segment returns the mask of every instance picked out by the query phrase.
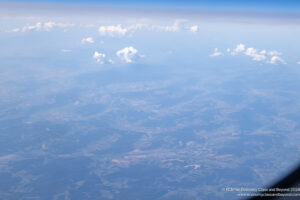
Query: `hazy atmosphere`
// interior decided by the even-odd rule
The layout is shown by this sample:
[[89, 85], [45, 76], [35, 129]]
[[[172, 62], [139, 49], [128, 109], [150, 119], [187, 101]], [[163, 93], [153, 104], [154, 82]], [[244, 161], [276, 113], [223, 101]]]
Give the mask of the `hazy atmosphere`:
[[291, 1], [275, 1], [269, 6], [267, 1], [256, 1], [238, 4], [232, 1], [196, 1], [147, 1], [143, 3], [135, 1], [102, 1], [28, 1], [0, 2], [0, 199], [15, 200], [32, 199], [51, 200], [118, 199], [122, 200], [143, 199], [169, 199], [226, 200], [241, 199], [236, 192], [226, 192], [223, 188], [232, 187], [257, 188], [266, 186], [284, 174], [299, 161], [300, 120], [300, 25], [299, 3]]

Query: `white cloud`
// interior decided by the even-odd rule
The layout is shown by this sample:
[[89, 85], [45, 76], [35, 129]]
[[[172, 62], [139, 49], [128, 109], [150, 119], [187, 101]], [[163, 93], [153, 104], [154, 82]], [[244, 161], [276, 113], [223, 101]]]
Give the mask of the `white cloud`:
[[126, 48], [120, 50], [116, 52], [116, 54], [119, 58], [127, 63], [131, 63], [138, 57], [137, 52], [138, 54], [138, 50], [131, 46], [127, 47], [124, 47]]
[[108, 63], [110, 64], [114, 64], [114, 61], [112, 59], [108, 59]]
[[50, 22], [41, 23], [43, 22], [37, 22], [36, 24], [32, 25], [27, 25], [21, 28], [16, 28], [11, 30], [6, 32], [19, 32], [36, 31], [40, 31], [44, 30], [45, 31], [49, 31], [55, 27], [64, 28], [70, 27], [75, 25], [73, 24], [57, 23], [49, 21]]
[[93, 57], [93, 58], [97, 60], [95, 61], [100, 64], [104, 64], [106, 60], [106, 55], [104, 53], [100, 53], [96, 51], [95, 50]]
[[62, 49], [60, 50], [64, 53], [68, 53], [72, 51], [68, 49], [67, 49]]
[[225, 55], [223, 53], [218, 51], [218, 48], [215, 48], [214, 51], [214, 53], [209, 56], [213, 57], [222, 56]]
[[82, 44], [89, 43], [94, 43], [94, 41], [92, 37], [86, 37], [88, 38], [83, 38], [81, 41]]
[[265, 54], [268, 52], [266, 50], [262, 50], [261, 52], [260, 50], [260, 54], [264, 55]]
[[[169, 32], [178, 32], [180, 29], [180, 24], [187, 21], [188, 20], [182, 19], [176, 19], [173, 24], [174, 25], [168, 26], [166, 26], [162, 27], [163, 30]], [[162, 28], [157, 27], [160, 29]]]
[[299, 61], [296, 63], [300, 65], [300, 61]]
[[[226, 50], [227, 53], [233, 56], [234, 56], [241, 53], [252, 58], [252, 60], [257, 61], [265, 61], [266, 63], [273, 64], [280, 64], [278, 63], [286, 64], [286, 62], [279, 56], [283, 54], [279, 52], [274, 50], [267, 52], [267, 50], [259, 50], [252, 47], [248, 48], [246, 48], [246, 45], [242, 44], [238, 44], [235, 49], [232, 50], [228, 48]], [[222, 55], [222, 53], [218, 51], [217, 47], [212, 55], [209, 56], [218, 56]]]
[[45, 23], [44, 24], [44, 28], [46, 31], [50, 31], [52, 28], [56, 26], [56, 23], [54, 22], [47, 22]]
[[271, 51], [268, 53], [268, 55], [273, 56], [277, 56], [282, 55], [282, 53], [277, 51], [273, 51], [275, 50]]
[[253, 48], [247, 48], [245, 52], [245, 55], [252, 57], [253, 60], [257, 61], [261, 61], [266, 59], [266, 56], [263, 54], [266, 54], [266, 50], [264, 50], [259, 53], [257, 53], [257, 50]]
[[193, 25], [195, 26], [191, 26], [190, 29], [191, 32], [198, 32], [198, 28], [199, 29], [197, 25]]
[[20, 32], [22, 30], [20, 28], [16, 28], [11, 30], [5, 31], [8, 32]]
[[[178, 32], [180, 29], [180, 25], [188, 20], [182, 19], [176, 19], [172, 25], [164, 25], [166, 26], [158, 25], [152, 25], [145, 23], [139, 23], [133, 24], [126, 26], [122, 27], [121, 23], [116, 26], [102, 26], [99, 28], [99, 32], [103, 35], [108, 35], [112, 36], [119, 35], [123, 36], [124, 35], [129, 33], [127, 32], [135, 32], [133, 31], [144, 29], [161, 31], [174, 32]], [[198, 31], [198, 27], [199, 26], [195, 25], [188, 28], [187, 29], [192, 32], [196, 32]]]
[[256, 49], [255, 49], [251, 47], [252, 48], [247, 48], [245, 52], [245, 55], [251, 56], [255, 56], [253, 55], [257, 54]]
[[97, 62], [101, 64], [104, 64], [104, 62], [106, 55], [98, 52], [96, 52], [98, 51], [94, 52], [93, 58], [96, 59]]
[[149, 28], [148, 24], [140, 23], [135, 23], [137, 24], [133, 24], [126, 26], [122, 26], [121, 24], [115, 25], [117, 26], [112, 25], [108, 26], [100, 26], [98, 30], [101, 35], [105, 36], [107, 35], [112, 37], [117, 36], [124, 36], [128, 34], [128, 33], [132, 33], [136, 31], [136, 30], [140, 30], [144, 28]]
[[97, 52], [98, 51], [95, 51], [93, 57], [96, 61], [97, 63], [102, 64], [112, 64], [114, 63], [112, 59], [108, 59], [106, 58], [106, 54]]
[[108, 35], [113, 37], [116, 36], [124, 36], [127, 32], [128, 30], [126, 28], [122, 28], [121, 24], [116, 25], [118, 26], [103, 26], [99, 27], [99, 29], [98, 30], [101, 35]]
[[133, 30], [131, 31], [139, 30], [143, 28], [148, 28], [148, 25], [147, 24], [137, 23], [138, 24], [133, 24], [127, 27], [127, 30]]
[[165, 31], [174, 32], [178, 32], [179, 30], [179, 25], [180, 23], [176, 21], [175, 21], [173, 25], [171, 26], [167, 26], [163, 29], [165, 29]]
[[73, 27], [76, 25], [74, 24], [62, 23], [50, 22], [46, 22], [45, 24], [44, 22], [44, 27], [43, 27], [45, 31], [49, 31], [53, 29], [54, 28], [63, 28], [65, 32], [66, 30], [66, 28], [69, 27]]
[[39, 22], [34, 25], [28, 25], [24, 26], [21, 30], [23, 32], [34, 30], [39, 31], [42, 29], [42, 24], [43, 23]]
[[[116, 25], [100, 26], [98, 30], [101, 35], [114, 37], [115, 36], [124, 36], [137, 30], [146, 29], [150, 30], [154, 30], [170, 32], [176, 32], [180, 31], [180, 26], [182, 23], [188, 21], [184, 19], [176, 19], [172, 25], [167, 26], [155, 25], [151, 25], [144, 23], [138, 23], [125, 26], [120, 24]], [[188, 30], [192, 32], [197, 32], [199, 28], [197, 25], [195, 25], [188, 28]]]
[[267, 62], [271, 64], [278, 64], [279, 63], [286, 64], [286, 63], [281, 57], [277, 56], [272, 56], [270, 60], [268, 61]]
[[244, 49], [246, 49], [244, 44], [239, 44], [239, 46], [238, 44], [236, 48], [232, 50], [231, 55], [237, 55], [237, 54], [242, 52], [246, 50]]

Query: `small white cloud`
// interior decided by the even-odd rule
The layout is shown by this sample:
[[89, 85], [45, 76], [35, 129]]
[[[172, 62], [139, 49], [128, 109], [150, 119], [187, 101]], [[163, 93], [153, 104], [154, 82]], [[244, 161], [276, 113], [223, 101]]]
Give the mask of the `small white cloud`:
[[[241, 53], [252, 58], [252, 60], [257, 61], [266, 61], [266, 63], [273, 64], [280, 64], [278, 63], [286, 64], [286, 62], [279, 56], [283, 54], [275, 50], [267, 52], [266, 50], [260, 50], [260, 51], [254, 48], [250, 47], [251, 48], [245, 48], [247, 47], [243, 44], [238, 44], [235, 49], [232, 50], [228, 48], [226, 51], [233, 56], [238, 54]], [[218, 51], [216, 49], [215, 51], [216, 55], [218, 55]], [[213, 53], [212, 57], [214, 55]]]
[[299, 61], [296, 63], [300, 65], [300, 61]]
[[62, 23], [54, 23], [54, 26], [53, 27], [65, 28], [70, 27], [74, 27], [75, 25], [76, 24]]
[[137, 52], [138, 54], [138, 50], [131, 46], [127, 47], [124, 47], [126, 48], [120, 50], [116, 52], [116, 54], [119, 58], [127, 63], [132, 63], [137, 57], [138, 59]]
[[114, 37], [115, 36], [124, 36], [127, 32], [128, 30], [126, 28], [122, 28], [121, 24], [116, 25], [118, 26], [103, 26], [99, 27], [99, 29], [98, 30], [101, 35], [106, 35]]
[[172, 32], [178, 32], [179, 30], [179, 24], [180, 23], [176, 22], [171, 26], [167, 26], [163, 29], [165, 29], [165, 31]]
[[265, 50], [264, 50], [260, 51], [261, 56], [262, 55], [264, 55], [268, 52]]
[[46, 22], [44, 25], [44, 30], [49, 31], [53, 28], [63, 28], [64, 30], [65, 33], [67, 30], [66, 28], [70, 27], [74, 27], [75, 25], [76, 24], [62, 23], [50, 22]]
[[286, 64], [286, 63], [281, 57], [277, 56], [272, 56], [270, 60], [268, 61], [267, 62], [267, 63], [274, 64], [283, 63], [281, 64]]
[[232, 50], [231, 55], [237, 55], [237, 54], [242, 52], [246, 50], [244, 49], [246, 49], [244, 44], [239, 44], [239, 46], [238, 44], [236, 48]]
[[73, 24], [58, 23], [49, 21], [50, 22], [41, 23], [43, 22], [38, 22], [34, 25], [27, 25], [21, 28], [16, 28], [6, 32], [19, 32], [36, 31], [40, 31], [44, 30], [45, 31], [49, 31], [55, 27], [65, 28], [67, 27], [76, 26]]
[[24, 32], [33, 30], [40, 31], [42, 28], [42, 24], [43, 23], [39, 22], [34, 25], [28, 25], [23, 27], [21, 31]]
[[179, 19], [175, 20], [172, 26], [164, 26], [162, 29], [168, 32], [178, 32], [180, 29], [180, 24], [187, 21], [188, 20], [182, 19]]
[[275, 50], [271, 51], [268, 53], [268, 55], [273, 56], [277, 56], [282, 55], [282, 53], [277, 51], [273, 51]]
[[81, 41], [82, 44], [89, 43], [94, 43], [94, 41], [92, 37], [86, 37], [88, 38], [83, 38]]
[[253, 60], [257, 61], [261, 61], [266, 59], [266, 56], [264, 54], [267, 52], [264, 50], [259, 53], [257, 53], [257, 50], [253, 48], [247, 48], [246, 52], [245, 50], [245, 55], [252, 57]]
[[67, 49], [61, 49], [61, 52], [66, 53], [68, 53], [72, 51], [68, 49]]
[[112, 59], [108, 59], [108, 63], [110, 64], [114, 64], [114, 61]]
[[223, 53], [218, 51], [218, 48], [215, 48], [214, 51], [214, 53], [209, 56], [213, 57], [222, 56], [225, 55]]
[[196, 33], [194, 32], [198, 32], [199, 29], [197, 25], [192, 26], [190, 27], [190, 31]]
[[16, 28], [11, 30], [5, 31], [8, 32], [20, 32], [22, 30], [20, 28]]
[[141, 30], [143, 28], [148, 28], [148, 25], [147, 24], [137, 23], [138, 24], [133, 24], [127, 27], [127, 30], [135, 31], [136, 30]]
[[96, 51], [95, 50], [93, 57], [95, 60], [96, 58], [96, 62], [100, 64], [105, 64], [106, 62], [106, 55], [104, 53], [100, 53]]
[[49, 31], [54, 27], [56, 26], [56, 23], [54, 22], [48, 22], [44, 23], [44, 30]]

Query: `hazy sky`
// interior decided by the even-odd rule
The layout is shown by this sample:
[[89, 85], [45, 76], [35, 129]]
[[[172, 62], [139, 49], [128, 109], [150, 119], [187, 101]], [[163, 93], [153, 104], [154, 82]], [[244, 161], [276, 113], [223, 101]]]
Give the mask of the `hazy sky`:
[[300, 123], [300, 89], [300, 20], [299, 3], [292, 1], [265, 0], [241, 1], [190, 1], [144, 1], [97, 1], [93, 0], [81, 1], [0, 1], [0, 184], [0, 199], [98, 199], [200, 199], [234, 199], [237, 194], [221, 192], [224, 187], [256, 188], [273, 180], [299, 159]]
[[25, 2], [48, 3], [66, 3], [79, 4], [102, 5], [125, 6], [157, 7], [165, 7], [188, 8], [213, 9], [222, 10], [244, 10], [267, 11], [288, 11], [295, 12], [300, 11], [300, 2], [292, 0], [271, 0], [273, 1], [265, 0], [253, 0], [249, 1], [229, 0], [203, 0], [199, 1], [191, 0], [155, 0], [126, 0], [128, 1], [116, 0], [113, 1], [109, 0], [43, 0], [15, 0], [9, 1], [5, 0], [1, 0], [0, 2]]

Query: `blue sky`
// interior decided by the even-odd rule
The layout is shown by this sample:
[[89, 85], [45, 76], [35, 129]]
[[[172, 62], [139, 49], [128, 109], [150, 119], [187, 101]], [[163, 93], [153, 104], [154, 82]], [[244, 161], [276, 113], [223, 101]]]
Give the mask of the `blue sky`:
[[156, 0], [126, 0], [128, 1], [116, 0], [115, 1], [107, 0], [47, 0], [43, 1], [39, 0], [18, 0], [8, 1], [2, 0], [1, 2], [24, 2], [47, 3], [65, 3], [88, 4], [106, 5], [119, 6], [130, 6], [153, 7], [164, 7], [187, 8], [212, 9], [223, 10], [244, 10], [267, 11], [286, 11], [295, 12], [300, 11], [300, 2], [292, 0], [275, 0], [271, 1], [265, 0], [255, 0], [249, 1], [229, 0], [226, 1], [222, 0], [203, 0], [199, 1], [191, 0], [162, 0], [164, 1]]

